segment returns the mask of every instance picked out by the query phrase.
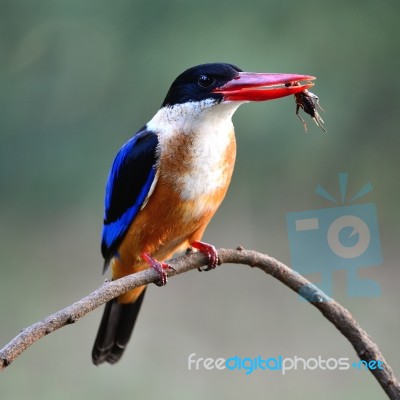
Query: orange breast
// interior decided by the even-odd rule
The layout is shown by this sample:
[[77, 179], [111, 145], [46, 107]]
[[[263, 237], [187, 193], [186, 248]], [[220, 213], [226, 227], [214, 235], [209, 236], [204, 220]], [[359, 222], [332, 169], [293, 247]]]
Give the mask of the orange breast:
[[[206, 191], [194, 199], [183, 199], [175, 179], [185, 173], [190, 173], [190, 166], [189, 153], [184, 151], [186, 146], [180, 146], [174, 156], [162, 155], [160, 159], [159, 176], [154, 191], [145, 206], [134, 219], [118, 250], [119, 256], [112, 261], [113, 279], [147, 268], [147, 264], [143, 263], [140, 256], [145, 251], [160, 261], [169, 260], [175, 253], [186, 250], [192, 242], [200, 240], [207, 225], [223, 200], [230, 182], [234, 166], [236, 150], [235, 138], [232, 131], [230, 141], [224, 153], [220, 155], [220, 159], [216, 168], [220, 168], [222, 172], [221, 184], [216, 188], [210, 191]], [[207, 175], [201, 178], [207, 182]]]

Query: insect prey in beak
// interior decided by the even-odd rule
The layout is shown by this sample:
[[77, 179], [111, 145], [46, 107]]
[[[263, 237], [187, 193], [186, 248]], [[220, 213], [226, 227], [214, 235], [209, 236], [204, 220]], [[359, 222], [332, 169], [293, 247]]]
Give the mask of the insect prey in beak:
[[[317, 107], [323, 111], [325, 110], [319, 105], [319, 97], [307, 90], [294, 94], [296, 105], [296, 114], [302, 122], [305, 130], [307, 133], [307, 126], [306, 122], [299, 113], [300, 107], [305, 113], [309, 114], [316, 124], [318, 126], [325, 132], [327, 132], [323, 125], [324, 121], [323, 120], [317, 111]], [[299, 82], [287, 83], [286, 86], [298, 86]]]

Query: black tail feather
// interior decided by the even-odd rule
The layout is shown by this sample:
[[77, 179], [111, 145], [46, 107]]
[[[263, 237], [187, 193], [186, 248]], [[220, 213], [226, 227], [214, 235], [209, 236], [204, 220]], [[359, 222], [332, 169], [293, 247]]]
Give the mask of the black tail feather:
[[134, 303], [124, 304], [119, 304], [116, 299], [109, 301], [106, 305], [98, 332], [93, 348], [92, 355], [92, 362], [96, 365], [106, 362], [113, 364], [117, 362], [121, 357], [130, 338], [143, 300], [146, 289], [145, 288], [138, 298]]

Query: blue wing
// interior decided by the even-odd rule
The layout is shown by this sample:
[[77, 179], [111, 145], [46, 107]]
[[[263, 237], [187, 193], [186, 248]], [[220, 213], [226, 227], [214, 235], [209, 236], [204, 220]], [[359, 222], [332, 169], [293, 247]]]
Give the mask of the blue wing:
[[105, 269], [109, 261], [117, 252], [118, 247], [132, 222], [142, 206], [148, 195], [152, 184], [156, 175], [156, 170], [157, 156], [156, 151], [158, 143], [157, 135], [144, 127], [121, 148], [115, 158], [109, 176], [106, 188], [104, 222], [101, 248], [105, 263]]

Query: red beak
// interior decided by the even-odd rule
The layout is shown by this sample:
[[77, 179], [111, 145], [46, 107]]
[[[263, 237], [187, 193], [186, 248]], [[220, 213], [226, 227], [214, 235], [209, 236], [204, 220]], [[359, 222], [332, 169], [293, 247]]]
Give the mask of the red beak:
[[[239, 72], [239, 75], [219, 88], [213, 90], [214, 93], [223, 93], [225, 101], [263, 101], [275, 99], [295, 94], [309, 88], [314, 84], [308, 81], [316, 79], [315, 77], [306, 75], [270, 73], [259, 73]], [[301, 85], [300, 81], [307, 81]]]

